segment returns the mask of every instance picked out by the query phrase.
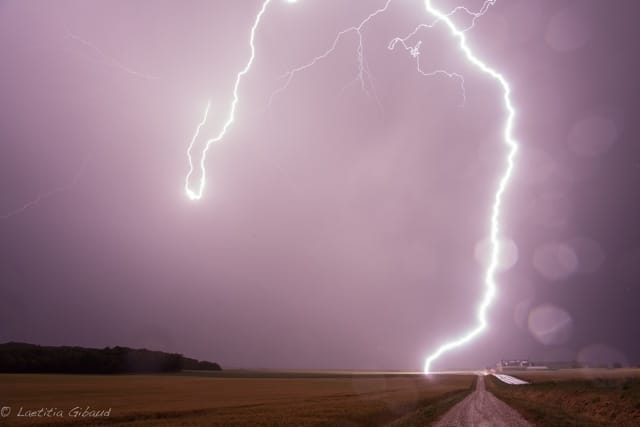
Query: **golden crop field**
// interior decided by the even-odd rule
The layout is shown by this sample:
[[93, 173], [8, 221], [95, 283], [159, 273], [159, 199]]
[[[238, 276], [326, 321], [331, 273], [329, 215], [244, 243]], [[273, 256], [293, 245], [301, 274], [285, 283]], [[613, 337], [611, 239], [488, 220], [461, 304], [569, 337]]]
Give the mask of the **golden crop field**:
[[[281, 425], [301, 426], [380, 425], [396, 421], [398, 425], [423, 425], [431, 422], [472, 391], [474, 375], [431, 375], [387, 373], [257, 372], [232, 371], [221, 373], [188, 373], [176, 375], [122, 375], [110, 376], [19, 374], [0, 374], [0, 407], [10, 407], [12, 411], [8, 417], [0, 419], [0, 426], [19, 425], [125, 425], [129, 426], [222, 425], [270, 426]], [[110, 407], [109, 416], [92, 417], [84, 416], [73, 417], [73, 408], [87, 409], [91, 411], [103, 411]], [[23, 414], [43, 408], [53, 408], [52, 416], [17, 417], [21, 407]]]
[[635, 427], [640, 426], [640, 369], [564, 369], [547, 371], [514, 373], [515, 376], [531, 382], [532, 384], [515, 386], [505, 384], [494, 378], [487, 382], [490, 391], [516, 409], [537, 426], [573, 426], [577, 427], [600, 426], [623, 426]]

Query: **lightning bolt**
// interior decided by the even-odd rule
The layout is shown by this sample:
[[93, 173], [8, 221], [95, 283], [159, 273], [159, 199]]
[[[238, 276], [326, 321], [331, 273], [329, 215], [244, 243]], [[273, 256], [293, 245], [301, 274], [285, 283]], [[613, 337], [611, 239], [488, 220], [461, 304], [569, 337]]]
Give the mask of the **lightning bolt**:
[[89, 160], [90, 156], [86, 156], [80, 166], [80, 167], [73, 177], [71, 181], [64, 185], [61, 185], [43, 193], [39, 194], [34, 198], [21, 206], [4, 214], [0, 215], [0, 220], [4, 220], [22, 213], [27, 210], [38, 205], [42, 201], [53, 197], [69, 190], [76, 185], [80, 177], [84, 171]]
[[[213, 138], [207, 140], [201, 154], [200, 165], [200, 179], [197, 186], [194, 190], [190, 184], [191, 177], [194, 171], [194, 164], [191, 152], [199, 136], [201, 129], [207, 122], [211, 101], [209, 100], [205, 110], [203, 119], [197, 128], [196, 132], [188, 147], [187, 153], [189, 166], [189, 171], [185, 179], [185, 190], [188, 197], [192, 200], [198, 200], [202, 198], [206, 182], [206, 170], [205, 165], [207, 152], [212, 144], [223, 140], [228, 130], [235, 120], [235, 115], [239, 101], [238, 91], [243, 78], [250, 70], [253, 64], [255, 56], [255, 36], [260, 23], [271, 0], [265, 0], [262, 5], [251, 28], [249, 44], [250, 46], [250, 56], [244, 68], [237, 74], [233, 88], [233, 97], [228, 117], [217, 135]], [[292, 3], [296, 1], [288, 1]]]
[[[358, 43], [356, 53], [358, 68], [357, 75], [353, 82], [359, 82], [363, 92], [370, 96], [367, 86], [366, 79], [368, 79], [372, 87], [370, 74], [367, 63], [364, 57], [363, 32], [364, 27], [373, 19], [377, 16], [387, 11], [393, 0], [387, 0], [385, 4], [380, 8], [371, 13], [357, 25], [349, 27], [339, 32], [331, 45], [326, 51], [310, 60], [306, 63], [288, 71], [282, 76], [285, 80], [284, 84], [273, 92], [269, 100], [269, 106], [271, 106], [275, 97], [287, 89], [295, 76], [297, 74], [312, 67], [324, 59], [330, 56], [336, 49], [340, 40], [346, 35], [352, 32], [357, 35]], [[376, 102], [380, 105], [379, 101], [376, 96]]]
[[[441, 17], [436, 17], [432, 23], [418, 25], [413, 31], [403, 38], [397, 37], [392, 40], [388, 46], [388, 50], [394, 50], [399, 43], [416, 61], [416, 68], [419, 73], [426, 77], [433, 77], [439, 75], [443, 75], [449, 78], [453, 78], [459, 80], [462, 96], [461, 106], [464, 106], [466, 102], [466, 95], [465, 82], [464, 78], [461, 74], [443, 69], [439, 69], [428, 71], [423, 70], [421, 66], [420, 59], [422, 41], [418, 41], [412, 46], [408, 44], [408, 40], [415, 36], [422, 29], [432, 29], [437, 23], [441, 21]], [[462, 12], [471, 17], [471, 23], [465, 28], [459, 31], [465, 32], [471, 29], [475, 26], [477, 20], [485, 14], [489, 8], [494, 4], [496, 0], [486, 0], [479, 11], [475, 12], [463, 6], [456, 7], [448, 13], [443, 15], [448, 18], [453, 17], [457, 12]]]
[[161, 79], [157, 76], [144, 73], [135, 70], [116, 59], [106, 54], [104, 51], [94, 44], [72, 32], [65, 26], [65, 38], [75, 41], [86, 48], [93, 53], [93, 55], [85, 54], [97, 62], [105, 65], [109, 67], [116, 68], [126, 73], [142, 79], [151, 80], [157, 80]]
[[[496, 291], [495, 275], [497, 270], [500, 254], [500, 245], [499, 240], [501, 211], [504, 194], [512, 177], [515, 164], [515, 159], [518, 149], [518, 143], [513, 135], [513, 131], [516, 112], [511, 100], [511, 88], [509, 83], [503, 75], [477, 57], [468, 45], [464, 29], [459, 29], [454, 23], [450, 14], [443, 13], [440, 9], [433, 6], [431, 0], [425, 0], [425, 7], [428, 13], [446, 26], [457, 41], [460, 51], [473, 66], [496, 81], [500, 86], [503, 92], [503, 98], [506, 115], [503, 130], [503, 143], [507, 146], [506, 166], [502, 175], [499, 180], [494, 196], [490, 219], [490, 259], [484, 277], [485, 292], [477, 310], [477, 326], [459, 338], [441, 345], [437, 350], [426, 358], [424, 372], [429, 374], [432, 363], [444, 353], [461, 346], [469, 342], [486, 329], [488, 324], [486, 316], [489, 307], [495, 297]], [[495, 2], [489, 1], [482, 7], [486, 11], [485, 7]]]
[[[500, 224], [503, 199], [512, 177], [519, 145], [513, 134], [516, 111], [511, 100], [511, 88], [506, 78], [498, 71], [483, 61], [472, 51], [467, 42], [466, 34], [497, 0], [485, 0], [480, 10], [475, 12], [463, 6], [458, 6], [446, 13], [434, 6], [431, 0], [425, 0], [425, 10], [433, 19], [431, 23], [418, 25], [408, 36], [394, 38], [387, 47], [390, 51], [400, 44], [416, 61], [416, 69], [420, 74], [430, 77], [440, 75], [459, 80], [465, 98], [464, 78], [461, 74], [441, 69], [426, 71], [421, 68], [420, 55], [421, 40], [412, 45], [407, 42], [422, 29], [431, 29], [441, 24], [446, 26], [458, 43], [458, 48], [469, 63], [479, 71], [496, 81], [502, 89], [505, 112], [502, 141], [507, 149], [505, 169], [499, 178], [492, 202], [489, 224], [490, 248], [490, 259], [484, 275], [484, 294], [477, 308], [477, 325], [457, 339], [447, 342], [426, 358], [424, 368], [425, 373], [431, 372], [431, 364], [445, 353], [468, 343], [487, 328], [487, 311], [495, 297], [497, 286], [495, 277], [500, 255]], [[207, 123], [210, 106], [210, 100], [205, 109], [203, 117], [188, 148], [189, 172], [185, 180], [185, 190], [188, 196], [194, 200], [202, 197], [206, 179], [205, 161], [207, 152], [212, 143], [221, 141], [234, 121], [237, 105], [239, 101], [238, 90], [241, 81], [251, 68], [255, 55], [255, 34], [265, 10], [271, 0], [265, 0], [251, 29], [250, 41], [251, 55], [246, 65], [236, 76], [229, 115], [220, 132], [213, 138], [207, 141], [203, 150], [200, 165], [201, 177], [197, 189], [192, 189], [189, 182], [195, 169], [191, 152], [200, 134], [201, 128]], [[372, 86], [370, 73], [364, 55], [363, 30], [367, 24], [377, 16], [386, 12], [393, 0], [386, 0], [383, 6], [374, 11], [358, 24], [347, 28], [339, 32], [328, 49], [308, 62], [285, 73], [282, 77], [284, 81], [283, 85], [274, 91], [269, 100], [270, 106], [275, 97], [287, 89], [296, 75], [312, 67], [335, 52], [340, 40], [350, 33], [355, 33], [358, 41], [356, 52], [358, 70], [355, 81], [360, 83], [361, 89], [368, 95], [367, 78]], [[471, 22], [465, 27], [458, 27], [452, 19], [459, 11], [471, 17]], [[288, 0], [291, 4], [297, 0]]]

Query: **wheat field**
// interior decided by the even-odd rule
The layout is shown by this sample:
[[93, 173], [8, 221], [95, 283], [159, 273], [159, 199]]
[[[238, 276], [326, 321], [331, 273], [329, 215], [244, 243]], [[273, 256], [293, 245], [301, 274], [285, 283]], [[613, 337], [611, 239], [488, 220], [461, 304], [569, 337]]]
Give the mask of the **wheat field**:
[[[232, 371], [221, 373], [188, 373], [173, 375], [118, 375], [114, 376], [80, 375], [0, 374], [0, 407], [11, 407], [11, 414], [0, 420], [0, 425], [115, 425], [138, 426], [146, 425], [163, 426], [231, 425], [248, 426], [325, 426], [383, 425], [394, 421], [400, 425], [423, 425], [432, 422], [471, 391], [475, 377], [471, 375], [432, 375], [389, 373], [335, 372], [263, 372]], [[42, 408], [53, 409], [48, 416], [23, 416]], [[74, 416], [73, 408], [84, 410], [90, 409], [84, 416]]]

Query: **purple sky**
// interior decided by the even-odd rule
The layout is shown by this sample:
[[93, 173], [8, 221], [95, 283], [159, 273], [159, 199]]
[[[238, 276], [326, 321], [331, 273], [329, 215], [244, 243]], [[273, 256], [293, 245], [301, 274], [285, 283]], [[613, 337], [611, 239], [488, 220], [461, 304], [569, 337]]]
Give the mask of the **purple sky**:
[[[471, 328], [483, 289], [482, 243], [487, 236], [490, 204], [506, 153], [500, 142], [502, 108], [500, 87], [467, 65], [444, 27], [419, 32], [422, 69], [446, 68], [465, 76], [466, 105], [457, 79], [421, 76], [407, 51], [386, 49], [389, 41], [428, 21], [422, 1], [395, 0], [387, 13], [376, 18], [364, 30], [364, 53], [373, 79], [369, 97], [357, 83], [357, 36], [343, 37], [334, 54], [294, 78], [268, 109], [269, 96], [283, 83], [282, 74], [324, 52], [341, 30], [358, 23], [385, 1], [302, 0], [294, 4], [273, 0], [258, 31], [256, 62], [241, 87], [237, 119], [224, 142], [209, 150], [207, 188], [202, 201], [190, 201], [182, 190], [188, 169], [186, 149], [209, 98], [212, 134], [227, 116], [234, 78], [249, 56], [248, 37], [260, 0], [144, 1], [0, 0], [0, 340], [59, 345], [148, 347], [216, 361], [224, 367], [422, 369], [424, 358], [445, 340]], [[467, 34], [477, 54], [509, 77], [518, 111], [516, 134], [522, 144], [515, 175], [505, 200], [503, 231], [512, 242], [511, 267], [498, 275], [499, 294], [490, 311], [491, 329], [471, 344], [434, 363], [434, 369], [484, 366], [504, 357], [640, 363], [640, 347], [634, 325], [639, 323], [640, 242], [638, 184], [640, 180], [640, 128], [636, 117], [640, 102], [637, 1], [501, 0]], [[461, 3], [477, 10], [481, 1], [435, 1], [445, 9]]]

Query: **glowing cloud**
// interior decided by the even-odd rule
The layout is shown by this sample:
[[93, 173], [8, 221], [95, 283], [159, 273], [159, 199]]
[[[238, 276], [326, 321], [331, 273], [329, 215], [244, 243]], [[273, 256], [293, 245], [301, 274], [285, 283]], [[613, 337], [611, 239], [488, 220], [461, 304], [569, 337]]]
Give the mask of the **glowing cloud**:
[[[507, 149], [505, 166], [494, 194], [489, 223], [489, 233], [490, 255], [484, 276], [484, 295], [477, 308], [477, 325], [457, 339], [447, 342], [426, 358], [424, 372], [428, 374], [431, 370], [431, 364], [444, 353], [466, 344], [487, 328], [487, 311], [496, 294], [496, 283], [495, 276], [498, 270], [500, 254], [500, 223], [503, 198], [513, 173], [518, 144], [513, 135], [513, 130], [516, 112], [511, 100], [511, 88], [506, 78], [499, 72], [477, 57], [467, 43], [466, 31], [474, 27], [478, 18], [484, 15], [497, 0], [486, 0], [479, 11], [475, 12], [463, 6], [459, 6], [446, 13], [435, 7], [430, 0], [425, 0], [425, 7], [428, 14], [434, 18], [430, 24], [421, 24], [405, 37], [398, 37], [389, 42], [388, 49], [393, 50], [399, 43], [416, 61], [417, 71], [426, 76], [442, 75], [460, 80], [464, 99], [464, 80], [461, 74], [445, 70], [423, 71], [419, 60], [421, 41], [411, 46], [407, 41], [422, 29], [431, 29], [438, 25], [445, 25], [457, 41], [459, 50], [466, 60], [480, 72], [494, 79], [502, 88], [505, 113], [503, 132], [503, 142]], [[234, 121], [239, 98], [238, 91], [242, 79], [251, 68], [255, 55], [255, 37], [257, 29], [268, 5], [271, 0], [265, 0], [251, 28], [250, 39], [251, 55], [244, 68], [237, 74], [234, 86], [229, 116], [217, 135], [206, 141], [199, 164], [201, 175], [197, 186], [192, 187], [190, 181], [195, 168], [191, 153], [200, 135], [201, 129], [207, 122], [210, 105], [210, 101], [205, 110], [203, 119], [199, 125], [187, 151], [189, 170], [185, 180], [185, 191], [192, 200], [201, 199], [206, 181], [205, 161], [207, 152], [212, 143], [221, 141]], [[361, 89], [368, 94], [366, 79], [370, 77], [364, 54], [362, 30], [372, 19], [386, 12], [393, 0], [387, 0], [384, 4], [366, 17], [358, 24], [347, 28], [338, 33], [330, 47], [324, 52], [304, 64], [284, 73], [284, 84], [274, 91], [269, 101], [270, 105], [276, 96], [288, 88], [295, 75], [313, 66], [333, 53], [341, 39], [348, 33], [353, 33], [357, 36], [358, 44], [356, 52], [358, 67], [356, 82], [360, 82]], [[453, 20], [453, 16], [459, 12], [471, 17], [471, 23], [465, 27], [458, 27]], [[286, 0], [294, 4], [297, 0]]]

